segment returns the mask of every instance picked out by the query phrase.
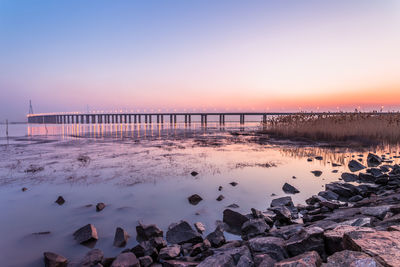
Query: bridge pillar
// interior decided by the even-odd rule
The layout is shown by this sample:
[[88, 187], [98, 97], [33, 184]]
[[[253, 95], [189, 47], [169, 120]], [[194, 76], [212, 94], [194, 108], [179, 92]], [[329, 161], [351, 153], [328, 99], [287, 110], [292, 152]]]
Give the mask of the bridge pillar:
[[149, 115], [149, 123], [152, 124], [152, 115]]
[[134, 115], [134, 122], [136, 125], [137, 121], [137, 115]]
[[160, 123], [160, 115], [157, 115], [157, 123]]
[[164, 121], [164, 115], [160, 115], [161, 117], [161, 122], [163, 125]]
[[265, 113], [263, 116], [263, 123], [266, 123], [267, 121], [267, 116]]
[[139, 113], [138, 118], [138, 122], [141, 123], [141, 115]]
[[128, 115], [129, 119], [129, 124], [133, 123], [132, 122], [132, 116], [130, 115]]
[[174, 122], [176, 125], [177, 121], [177, 115], [174, 115]]
[[148, 122], [148, 118], [147, 115], [143, 115], [145, 116], [145, 124], [149, 123]]
[[173, 121], [173, 115], [171, 113], [170, 118], [170, 122], [172, 125]]

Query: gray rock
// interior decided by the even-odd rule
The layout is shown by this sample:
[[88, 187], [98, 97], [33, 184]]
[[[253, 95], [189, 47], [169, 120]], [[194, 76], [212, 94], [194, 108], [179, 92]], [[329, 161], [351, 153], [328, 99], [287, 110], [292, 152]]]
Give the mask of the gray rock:
[[195, 224], [194, 222], [194, 225], [197, 231], [201, 234], [206, 230], [204, 224], [200, 222], [196, 222]]
[[194, 171], [193, 172], [192, 170], [191, 175], [194, 177], [198, 175], [198, 172]]
[[299, 255], [276, 263], [274, 267], [317, 267], [321, 266], [322, 262], [322, 261], [319, 255], [316, 251], [310, 251]]
[[383, 220], [388, 212], [390, 211], [391, 206], [389, 205], [382, 205], [384, 206], [368, 207], [362, 207], [360, 210], [363, 215], [369, 216], [373, 216], [381, 220]]
[[140, 240], [148, 240], [153, 237], [163, 237], [163, 231], [155, 225], [153, 224], [149, 225], [145, 225], [140, 223], [138, 224], [140, 225], [136, 226], [137, 235], [137, 239]]
[[211, 246], [216, 248], [222, 246], [224, 243], [225, 245], [226, 240], [222, 230], [218, 227], [214, 231], [207, 235], [206, 239], [210, 242]]
[[359, 195], [356, 195], [348, 199], [349, 202], [356, 202], [360, 201], [364, 199], [363, 197]]
[[59, 196], [55, 202], [59, 205], [63, 205], [65, 203], [65, 199], [61, 196]]
[[342, 173], [341, 178], [344, 180], [342, 181], [349, 182], [353, 182], [358, 180], [358, 176], [354, 174], [346, 172], [344, 173]]
[[101, 264], [103, 260], [104, 256], [103, 252], [99, 249], [92, 249], [94, 250], [90, 250], [85, 256], [80, 265], [80, 266], [85, 267], [90, 267], [100, 263]]
[[343, 251], [337, 252], [327, 258], [327, 263], [322, 266], [325, 267], [342, 267], [346, 266], [357, 267], [382, 267], [382, 265], [373, 258], [366, 254], [361, 252], [355, 251], [345, 250]]
[[359, 162], [355, 160], [351, 160], [348, 165], [348, 166], [350, 170], [350, 171], [354, 172], [359, 171], [366, 168], [366, 167]]
[[139, 261], [136, 257], [132, 252], [126, 252], [118, 255], [114, 261], [112, 262], [111, 267], [140, 267], [140, 265]]
[[223, 222], [227, 224], [230, 232], [238, 234], [241, 234], [241, 229], [244, 223], [250, 219], [239, 213], [229, 209], [225, 209], [223, 212]]
[[166, 238], [169, 243], [176, 244], [191, 243], [193, 244], [198, 243], [203, 241], [203, 239], [199, 233], [197, 231], [193, 230], [189, 223], [185, 221], [180, 221], [179, 223], [175, 223], [170, 225], [167, 232], [166, 237]]
[[308, 228], [304, 228], [300, 231], [298, 235], [293, 236], [286, 242], [286, 246], [288, 253], [292, 256], [296, 256], [304, 253], [308, 251], [317, 251], [319, 255], [323, 258], [326, 256], [324, 244], [324, 239], [323, 235], [324, 231], [321, 227], [309, 227]]
[[316, 170], [310, 172], [314, 174], [314, 176], [319, 177], [322, 175], [322, 171]]
[[98, 238], [98, 236], [96, 228], [91, 224], [87, 224], [79, 229], [73, 233], [74, 238], [77, 242], [82, 244], [85, 243], [97, 240]]
[[285, 206], [290, 207], [294, 207], [294, 205], [291, 197], [289, 196], [285, 196], [287, 197], [276, 198], [278, 199], [273, 199], [270, 205], [272, 207]]
[[100, 202], [101, 203], [97, 203], [96, 207], [96, 211], [99, 212], [103, 210], [106, 206], [104, 203]]
[[285, 183], [282, 188], [282, 190], [286, 193], [295, 194], [301, 192], [293, 186], [287, 183]]
[[255, 254], [254, 257], [254, 263], [256, 267], [274, 267], [276, 261], [267, 254]]
[[117, 227], [116, 230], [115, 234], [114, 241], [113, 245], [117, 247], [124, 247], [126, 244], [129, 237], [129, 236], [125, 230], [120, 227]]
[[203, 200], [198, 194], [194, 194], [189, 197], [188, 198], [189, 203], [193, 205], [197, 205], [199, 202]]
[[374, 154], [370, 153], [369, 153], [367, 157], [367, 163], [369, 167], [373, 167], [380, 166], [378, 165], [382, 164], [382, 160], [383, 162], [382, 158]]
[[[239, 247], [223, 249], [222, 247], [214, 251], [214, 255], [208, 257], [198, 265], [198, 267], [219, 266], [236, 266], [236, 262], [238, 264], [247, 264], [245, 263], [249, 261], [247, 260], [252, 258], [251, 254], [247, 246], [243, 246]], [[242, 266], [248, 266], [246, 265], [239, 265]]]
[[339, 195], [329, 190], [325, 190], [327, 191], [322, 191], [318, 193], [318, 195], [328, 200], [338, 200], [339, 196]]
[[51, 252], [44, 252], [44, 259], [45, 267], [66, 267], [68, 264], [68, 260], [64, 257], [55, 253]]
[[[164, 260], [162, 266], [164, 267], [194, 267], [198, 266], [198, 262], [194, 262], [178, 260]], [[154, 264], [153, 263], [152, 267], [158, 267], [158, 266], [154, 266]], [[162, 267], [160, 265], [159, 267]]]
[[158, 257], [158, 251], [155, 245], [150, 241], [143, 241], [131, 249], [131, 253], [132, 251], [136, 256], [137, 257], [149, 256], [153, 258], [155, 261]]
[[245, 240], [261, 235], [265, 235], [266, 231], [270, 229], [269, 225], [266, 223], [265, 219], [250, 219], [249, 221], [245, 222], [242, 226], [241, 233], [242, 231], [242, 238]]
[[141, 267], [150, 267], [153, 263], [153, 259], [149, 256], [145, 256], [141, 257], [138, 259]]
[[292, 214], [288, 207], [284, 206], [280, 206], [276, 207], [270, 208], [276, 215], [276, 219], [280, 221], [282, 223], [290, 223], [290, 222], [292, 218]]
[[173, 245], [169, 246], [168, 246], [161, 249], [158, 256], [159, 260], [164, 260], [173, 259], [179, 256], [181, 251], [181, 246], [176, 244]]
[[285, 243], [283, 239], [275, 237], [259, 237], [251, 239], [248, 242], [250, 248], [253, 253], [260, 254], [267, 254], [272, 258], [277, 261], [280, 261], [288, 257], [288, 255], [285, 249]]
[[223, 195], [219, 195], [216, 200], [218, 201], [222, 201], [225, 197]]

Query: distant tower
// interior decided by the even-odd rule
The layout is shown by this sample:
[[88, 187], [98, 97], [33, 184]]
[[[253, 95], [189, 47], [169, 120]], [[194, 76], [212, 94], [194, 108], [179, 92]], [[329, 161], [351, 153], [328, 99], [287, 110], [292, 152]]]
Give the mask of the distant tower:
[[29, 102], [29, 113], [27, 114], [33, 114], [34, 113], [33, 110], [32, 104], [30, 99]]

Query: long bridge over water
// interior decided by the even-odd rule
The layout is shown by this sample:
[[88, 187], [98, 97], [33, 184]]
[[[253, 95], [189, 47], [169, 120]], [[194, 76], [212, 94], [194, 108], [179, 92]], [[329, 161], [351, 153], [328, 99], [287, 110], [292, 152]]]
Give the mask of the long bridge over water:
[[[240, 120], [236, 121], [244, 125], [246, 117], [254, 116], [258, 116], [262, 118], [260, 122], [267, 123], [269, 118], [280, 116], [300, 115], [311, 116], [330, 116], [358, 114], [360, 113], [328, 112], [303, 112], [299, 113], [281, 112], [176, 112], [172, 113], [73, 113], [51, 114], [27, 114], [28, 123], [47, 124], [101, 124], [124, 123], [165, 123], [177, 123], [178, 116], [184, 119], [184, 123], [192, 123], [193, 116], [201, 119], [200, 120], [201, 124], [207, 124], [209, 116], [219, 117], [219, 124], [225, 124], [226, 116], [234, 116]], [[393, 114], [389, 112], [364, 112], [360, 114], [378, 115], [387, 114]]]

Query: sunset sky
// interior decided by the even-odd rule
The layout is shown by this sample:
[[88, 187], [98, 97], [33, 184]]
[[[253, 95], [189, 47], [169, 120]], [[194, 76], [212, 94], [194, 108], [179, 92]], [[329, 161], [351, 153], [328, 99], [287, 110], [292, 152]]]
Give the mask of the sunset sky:
[[0, 0], [0, 120], [24, 121], [31, 98], [35, 112], [79, 111], [127, 109], [166, 110], [240, 110], [279, 111], [308, 110], [352, 110], [359, 106], [363, 109], [400, 109], [400, 1], [393, 0], [277, 1], [192, 0], [98, 1], [62, 1]]

